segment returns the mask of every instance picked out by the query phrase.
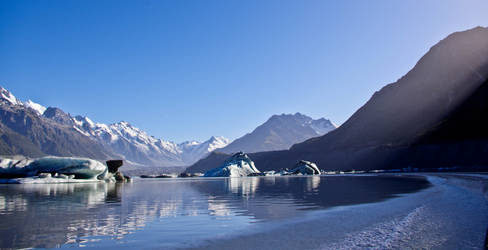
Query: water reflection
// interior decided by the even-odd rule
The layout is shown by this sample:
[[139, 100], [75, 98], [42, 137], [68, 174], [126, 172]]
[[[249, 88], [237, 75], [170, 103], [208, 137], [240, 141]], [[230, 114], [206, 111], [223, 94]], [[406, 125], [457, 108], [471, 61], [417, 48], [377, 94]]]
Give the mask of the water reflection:
[[134, 236], [137, 242], [141, 242], [138, 237], [148, 238], [150, 234], [155, 239], [144, 239], [174, 244], [184, 242], [187, 237], [195, 239], [209, 237], [232, 229], [244, 228], [251, 223], [258, 221], [280, 220], [301, 215], [309, 209], [320, 209], [335, 206], [377, 201], [389, 198], [401, 193], [413, 192], [428, 186], [428, 182], [422, 178], [370, 177], [313, 177], [263, 177], [200, 179], [181, 179], [146, 181], [124, 184], [89, 183], [83, 184], [42, 184], [20, 185], [0, 185], [0, 248], [57, 247], [62, 245], [95, 246], [101, 241], [117, 242], [127, 235], [142, 232]]
[[121, 186], [116, 184], [94, 183], [86, 183], [82, 184], [42, 184], [20, 185], [1, 185], [0, 190], [0, 214], [1, 218], [0, 227], [1, 234], [0, 241], [0, 247], [12, 247], [16, 248], [25, 247], [55, 247], [63, 243], [71, 243], [76, 242], [83, 243], [80, 239], [80, 235], [123, 235], [125, 230], [121, 227], [116, 227], [119, 221], [116, 215], [108, 213], [102, 215], [96, 210], [99, 206], [109, 203], [120, 202], [121, 198], [120, 193]]
[[252, 197], [255, 193], [259, 185], [261, 178], [256, 177], [254, 178], [230, 178], [226, 179], [227, 184], [228, 188], [227, 188], [230, 192], [247, 198]]
[[316, 176], [302, 177], [269, 177], [228, 178], [221, 182], [207, 183], [197, 183], [193, 185], [196, 189], [209, 197], [208, 203], [212, 205], [212, 215], [229, 215], [231, 210], [238, 215], [250, 216], [258, 221], [282, 219], [296, 216], [303, 213], [303, 210], [320, 209], [336, 206], [375, 202], [394, 197], [401, 193], [410, 193], [429, 186], [428, 182], [424, 179], [419, 177], [369, 176], [363, 176], [347, 177], [343, 176], [333, 177]]
[[320, 176], [311, 176], [313, 177], [307, 178], [307, 192], [313, 192], [317, 190], [320, 184], [321, 179]]

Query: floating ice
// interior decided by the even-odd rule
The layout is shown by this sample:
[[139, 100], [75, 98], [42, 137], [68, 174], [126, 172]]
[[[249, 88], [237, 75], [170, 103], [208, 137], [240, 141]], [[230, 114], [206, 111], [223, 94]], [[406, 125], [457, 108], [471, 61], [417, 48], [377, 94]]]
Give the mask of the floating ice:
[[316, 164], [308, 161], [302, 160], [301, 159], [294, 167], [294, 168], [288, 171], [288, 174], [296, 174], [309, 175], [313, 175], [320, 174], [321, 173]]
[[220, 167], [212, 169], [208, 171], [204, 174], [204, 177], [236, 177], [247, 176], [251, 174], [261, 173], [255, 166], [253, 161], [245, 154], [241, 152], [235, 154], [230, 158]]
[[110, 180], [114, 179], [113, 175], [109, 173], [106, 165], [98, 161], [86, 158], [62, 157], [42, 157], [44, 158], [32, 159], [0, 159], [0, 177], [9, 178], [24, 177], [9, 181], [2, 181], [9, 183], [37, 183], [70, 182], [79, 182], [74, 180], [88, 180], [92, 181], [97, 180]]

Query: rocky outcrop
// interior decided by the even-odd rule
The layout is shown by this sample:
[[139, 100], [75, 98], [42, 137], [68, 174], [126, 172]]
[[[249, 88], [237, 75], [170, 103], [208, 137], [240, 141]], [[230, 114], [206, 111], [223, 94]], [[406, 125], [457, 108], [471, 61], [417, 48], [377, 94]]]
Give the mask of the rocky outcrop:
[[123, 160], [108, 160], [107, 159], [106, 164], [110, 173], [114, 173], [118, 172], [118, 170], [123, 164]]
[[114, 177], [117, 182], [130, 182], [131, 180], [132, 179], [128, 176], [123, 175], [119, 170], [119, 169], [123, 164], [123, 160], [107, 160], [106, 163], [108, 170], [109, 173], [113, 174]]
[[202, 174], [200, 173], [192, 173], [182, 172], [184, 173], [180, 173], [178, 176], [179, 178], [183, 178], [198, 177], [202, 176]]
[[161, 174], [159, 175], [141, 175], [140, 178], [174, 178], [172, 177], [174, 176], [165, 174]]
[[48, 107], [43, 114], [44, 117], [57, 122], [58, 123], [68, 126], [73, 126], [74, 124], [74, 122], [71, 116], [60, 109], [55, 107]]
[[116, 172], [115, 174], [114, 172], [114, 177], [117, 182], [131, 182], [132, 180], [130, 176], [126, 176], [124, 175], [120, 172]]

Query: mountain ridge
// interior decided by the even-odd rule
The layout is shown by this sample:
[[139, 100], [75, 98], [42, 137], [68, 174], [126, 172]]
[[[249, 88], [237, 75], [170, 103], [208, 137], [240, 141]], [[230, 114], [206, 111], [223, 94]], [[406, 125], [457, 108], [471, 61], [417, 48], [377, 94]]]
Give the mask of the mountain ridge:
[[[426, 168], [430, 169], [452, 167], [467, 169], [478, 166], [488, 166], [488, 137], [483, 129], [487, 127], [488, 94], [486, 90], [488, 82], [488, 28], [477, 27], [472, 29], [451, 34], [429, 49], [409, 72], [394, 83], [388, 84], [378, 91], [341, 126], [323, 136], [312, 138], [294, 145], [288, 150], [254, 153], [249, 155], [260, 170], [275, 170], [291, 166], [301, 159], [315, 162], [323, 170], [366, 170], [383, 169]], [[220, 164], [223, 156], [210, 155], [209, 159], [200, 161], [186, 170], [190, 172], [194, 170], [204, 171]], [[463, 119], [483, 125], [463, 125]]]
[[296, 143], [302, 142], [313, 137], [321, 136], [335, 129], [336, 125], [329, 120], [322, 118], [315, 120], [298, 112], [294, 114], [288, 114], [274, 115], [262, 124], [257, 127], [251, 132], [235, 140], [225, 147], [217, 150], [217, 151], [230, 154], [230, 153], [241, 152], [251, 153], [287, 149], [291, 146]]
[[[121, 158], [127, 161], [129, 167], [145, 166], [154, 167], [173, 167], [190, 165], [212, 151], [228, 144], [229, 140], [223, 137], [212, 136], [209, 140], [202, 142], [194, 141], [190, 143], [184, 142], [179, 144], [154, 138], [138, 128], [125, 121], [109, 124], [96, 123], [87, 117], [79, 116], [73, 116], [56, 107], [45, 107], [30, 100], [26, 102], [21, 102], [9, 91], [0, 86], [0, 96], [2, 115], [4, 126], [0, 127], [3, 134], [0, 152], [4, 154], [13, 154], [17, 153], [35, 157], [50, 154], [60, 156], [83, 156], [103, 160], [110, 158]], [[70, 147], [67, 141], [72, 140], [84, 141], [84, 148], [95, 148], [99, 153], [79, 151], [70, 148], [70, 153], [62, 150], [52, 150], [35, 143], [34, 144], [24, 143], [30, 150], [23, 150], [21, 145], [14, 146], [13, 141], [19, 141], [19, 138], [28, 134], [27, 128], [17, 133], [20, 128], [17, 123], [26, 123], [21, 120], [34, 120], [44, 128], [34, 133], [41, 134], [49, 127], [53, 127], [63, 131], [63, 138], [58, 143]], [[9, 123], [9, 118], [12, 113], [26, 114], [24, 118], [15, 119]], [[28, 137], [21, 140], [25, 142], [34, 138]], [[48, 137], [56, 138], [55, 133]], [[38, 150], [33, 149], [37, 144]], [[11, 110], [16, 112], [5, 112]], [[18, 138], [13, 140], [8, 138]]]

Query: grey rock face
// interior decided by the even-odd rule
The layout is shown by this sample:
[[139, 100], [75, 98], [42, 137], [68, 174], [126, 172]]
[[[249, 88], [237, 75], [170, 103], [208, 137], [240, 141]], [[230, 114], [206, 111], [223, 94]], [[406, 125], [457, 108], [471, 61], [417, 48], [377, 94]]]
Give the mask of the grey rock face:
[[336, 127], [331, 121], [323, 118], [315, 120], [305, 115], [298, 113], [294, 114], [290, 114], [274, 115], [263, 124], [259, 126], [253, 131], [234, 141], [225, 147], [216, 151], [227, 153], [233, 153], [241, 151], [248, 153], [287, 149], [296, 143], [302, 142], [311, 138], [323, 135], [335, 129]]
[[60, 109], [55, 107], [48, 107], [44, 113], [43, 112], [43, 116], [47, 118], [57, 122], [64, 125], [70, 126], [75, 125], [71, 116]]

